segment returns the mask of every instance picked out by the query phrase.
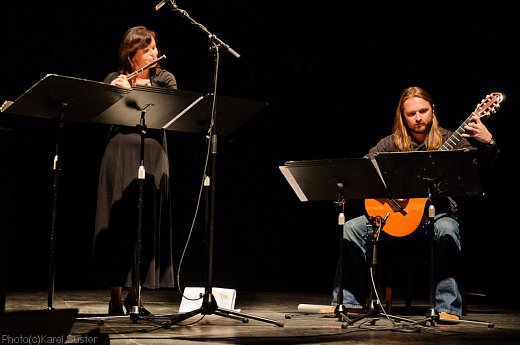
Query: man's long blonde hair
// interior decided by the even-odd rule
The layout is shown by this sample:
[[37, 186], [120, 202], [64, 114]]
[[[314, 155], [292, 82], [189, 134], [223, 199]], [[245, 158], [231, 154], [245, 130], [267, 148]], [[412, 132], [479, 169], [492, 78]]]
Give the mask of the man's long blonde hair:
[[431, 95], [425, 90], [419, 87], [409, 87], [404, 89], [398, 104], [394, 120], [392, 133], [394, 141], [398, 151], [414, 151], [413, 141], [409, 131], [410, 131], [403, 118], [404, 116], [403, 105], [405, 101], [411, 98], [416, 97], [422, 98], [428, 102], [432, 108], [433, 115], [432, 116], [432, 124], [424, 142], [426, 150], [436, 150], [440, 148], [442, 144], [442, 136], [435, 109], [434, 101]]

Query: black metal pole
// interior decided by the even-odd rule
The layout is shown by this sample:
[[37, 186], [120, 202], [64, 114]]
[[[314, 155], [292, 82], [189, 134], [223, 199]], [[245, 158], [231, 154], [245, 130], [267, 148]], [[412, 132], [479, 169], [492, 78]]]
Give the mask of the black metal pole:
[[57, 221], [58, 211], [59, 187], [60, 171], [61, 167], [60, 163], [60, 154], [62, 137], [63, 127], [63, 120], [68, 103], [62, 103], [62, 111], [57, 121], [57, 137], [55, 147], [55, 155], [53, 159], [53, 179], [52, 202], [51, 229], [50, 230], [49, 259], [48, 286], [48, 299], [47, 309], [53, 309], [53, 305], [55, 286], [55, 272], [56, 238]]

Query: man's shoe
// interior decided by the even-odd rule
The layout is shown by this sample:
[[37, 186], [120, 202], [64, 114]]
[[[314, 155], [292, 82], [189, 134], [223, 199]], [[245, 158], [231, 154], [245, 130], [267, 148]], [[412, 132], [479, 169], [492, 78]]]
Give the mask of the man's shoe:
[[347, 313], [360, 314], [365, 313], [365, 309], [362, 307], [356, 307], [358, 308], [350, 307], [346, 307], [345, 310]]
[[460, 318], [458, 315], [452, 314], [445, 312], [440, 312], [439, 315], [439, 322], [448, 322], [446, 323], [455, 322], [461, 319]]

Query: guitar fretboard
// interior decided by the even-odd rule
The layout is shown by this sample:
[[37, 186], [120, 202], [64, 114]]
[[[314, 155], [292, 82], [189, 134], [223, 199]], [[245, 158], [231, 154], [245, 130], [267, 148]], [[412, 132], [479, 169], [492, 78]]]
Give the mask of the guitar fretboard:
[[467, 125], [472, 121], [473, 116], [481, 117], [485, 116], [489, 117], [493, 113], [500, 107], [500, 104], [504, 98], [503, 94], [496, 92], [489, 94], [486, 98], [481, 101], [474, 111], [458, 128], [445, 142], [441, 147], [440, 150], [453, 150], [463, 137], [462, 135], [467, 131], [463, 128]]
[[463, 137], [462, 134], [466, 132], [464, 128], [464, 127], [472, 121], [472, 118], [474, 114], [473, 112], [458, 128], [446, 141], [441, 147], [440, 150], [453, 150]]

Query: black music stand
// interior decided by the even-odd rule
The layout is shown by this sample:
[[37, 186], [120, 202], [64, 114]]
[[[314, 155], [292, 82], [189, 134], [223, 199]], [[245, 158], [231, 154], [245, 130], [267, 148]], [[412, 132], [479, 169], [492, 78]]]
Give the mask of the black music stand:
[[471, 155], [464, 149], [451, 150], [377, 153], [375, 159], [386, 184], [390, 197], [395, 198], [438, 197], [484, 196]]
[[340, 207], [338, 219], [339, 231], [339, 249], [338, 268], [339, 276], [337, 280], [338, 291], [337, 304], [333, 312], [340, 322], [348, 322], [347, 309], [343, 304], [342, 267], [343, 256], [342, 243], [343, 239], [344, 207], [345, 200], [353, 200], [371, 198], [384, 198], [388, 196], [385, 186], [371, 160], [363, 158], [352, 158], [348, 159], [293, 161], [289, 161], [279, 167], [282, 173], [301, 201], [335, 201]]
[[[336, 200], [342, 206], [344, 199], [388, 198], [474, 196], [483, 195], [476, 170], [469, 154], [464, 150], [454, 150], [450, 151], [428, 151], [380, 153], [370, 160], [365, 158], [336, 160], [290, 161], [279, 167], [289, 183], [301, 201], [318, 200]], [[350, 319], [345, 312], [346, 308], [341, 304], [343, 299], [341, 280], [339, 278], [338, 303], [335, 314], [345, 327], [367, 317], [376, 317], [380, 315], [380, 304], [371, 299], [368, 311]], [[439, 320], [434, 308], [434, 286], [433, 267], [431, 267], [430, 280], [430, 299], [433, 306], [424, 322], [434, 323]], [[386, 215], [378, 215], [380, 230], [384, 225]], [[386, 316], [403, 321], [412, 321], [402, 318], [385, 314]], [[479, 321], [459, 320], [459, 322], [465, 322], [481, 324]], [[433, 255], [433, 239], [432, 237], [430, 255]], [[340, 264], [342, 259], [342, 249], [340, 244]], [[343, 237], [343, 230], [341, 225], [340, 241]], [[373, 256], [376, 252], [375, 243], [373, 243]], [[372, 258], [373, 265], [377, 262]]]
[[[136, 121], [143, 121], [142, 112], [146, 111], [146, 119], [148, 126], [167, 130], [194, 133], [207, 133], [211, 123], [211, 104], [213, 95], [209, 94], [205, 96], [191, 92], [160, 88], [136, 86], [131, 93], [107, 109], [94, 120], [99, 123], [118, 124], [129, 126], [134, 125]], [[213, 233], [212, 224], [207, 224], [211, 227], [207, 232], [208, 238], [207, 243], [208, 277], [201, 308], [185, 313], [171, 315], [149, 316], [149, 318], [168, 319], [165, 328], [198, 314], [215, 314], [241, 320], [245, 322], [250, 319], [266, 322], [281, 326], [277, 321], [249, 314], [240, 313], [218, 307], [212, 292], [212, 273]], [[223, 96], [218, 96], [219, 110], [219, 124], [216, 135], [226, 136], [266, 106], [263, 102], [255, 101]]]
[[57, 127], [57, 136], [53, 163], [52, 214], [50, 236], [48, 291], [48, 309], [53, 309], [55, 272], [55, 254], [57, 218], [58, 193], [61, 164], [59, 157], [61, 153], [61, 141], [63, 126], [65, 121], [91, 122], [99, 113], [125, 96], [130, 90], [117, 88], [103, 83], [90, 81], [83, 79], [67, 77], [53, 74], [47, 74], [8, 106], [1, 110], [6, 113], [55, 120]]
[[[145, 128], [161, 128], [170, 121], [173, 116], [187, 108], [201, 96], [197, 93], [150, 87], [135, 87], [131, 89], [120, 88], [105, 83], [83, 79], [52, 74], [47, 74], [12, 103], [2, 108], [2, 112], [25, 116], [36, 117], [56, 120], [58, 129], [58, 137], [56, 141], [56, 152], [53, 163], [54, 176], [53, 187], [53, 200], [49, 258], [49, 282], [48, 309], [53, 309], [55, 270], [55, 255], [59, 173], [61, 169], [59, 157], [61, 149], [61, 140], [63, 124], [67, 122], [96, 123], [139, 127], [141, 134], [141, 153], [143, 154]], [[144, 177], [144, 168], [142, 165], [139, 169], [139, 198], [138, 203], [139, 209], [138, 241], [136, 253], [136, 278], [139, 271], [141, 216], [143, 198], [142, 193], [142, 185]], [[137, 289], [140, 290], [140, 282], [136, 281]], [[145, 113], [149, 123], [145, 123]], [[141, 156], [141, 164], [145, 158]]]
[[[211, 118], [212, 94], [203, 95], [192, 92], [161, 88], [136, 86], [127, 96], [111, 106], [94, 119], [95, 122], [131, 126], [142, 120], [142, 112], [145, 111], [147, 126], [154, 128], [207, 135], [211, 124]], [[156, 316], [152, 315], [147, 318], [168, 319], [165, 328], [198, 314], [215, 314], [241, 320], [247, 322], [249, 318], [282, 326], [278, 321], [249, 314], [240, 313], [218, 307], [212, 292], [213, 238], [213, 224], [207, 224], [209, 228], [207, 232], [207, 282], [201, 308], [186, 313]], [[263, 102], [224, 96], [219, 96], [217, 100], [219, 107], [217, 114], [219, 118], [219, 125], [216, 131], [216, 135], [227, 136], [267, 105]], [[209, 216], [214, 216], [213, 207]], [[214, 187], [214, 176], [210, 186]], [[214, 198], [214, 191], [211, 196]]]
[[[376, 153], [374, 158], [386, 184], [390, 197], [395, 199], [400, 198], [429, 198], [431, 204], [430, 209], [435, 210], [432, 199], [443, 197], [451, 198], [456, 197], [467, 197], [484, 196], [477, 171], [469, 151], [463, 149], [451, 150], [427, 151]], [[429, 214], [430, 221], [428, 225], [430, 241], [430, 308], [425, 321], [435, 325], [439, 320], [439, 316], [435, 310], [434, 244], [433, 218], [435, 214]], [[468, 323], [485, 325], [493, 328], [493, 324], [479, 321], [467, 320], [453, 320], [440, 320], [455, 323]]]
[[64, 121], [79, 122], [88, 123], [110, 106], [118, 101], [130, 92], [130, 90], [121, 88], [114, 87], [105, 83], [83, 79], [52, 74], [47, 74], [15, 100], [10, 106], [3, 110], [4, 112], [19, 115]]
[[159, 129], [165, 129], [172, 120], [181, 116], [195, 104], [202, 100], [205, 97], [199, 93], [158, 87], [146, 86], [134, 86], [131, 91], [122, 99], [106, 108], [93, 119], [93, 122], [104, 124], [119, 125], [133, 127], [141, 121], [141, 111], [146, 110], [146, 123], [148, 128]]
[[[267, 106], [267, 103], [259, 101], [249, 100], [226, 96], [217, 96], [218, 107], [216, 115], [218, 118], [218, 126], [216, 127], [217, 135], [223, 137], [229, 136], [233, 131], [241, 126], [251, 117], [258, 113]], [[162, 127], [169, 130], [193, 133], [197, 134], [204, 133], [206, 134], [211, 125], [212, 100], [213, 94], [208, 94], [199, 98], [183, 111]]]

